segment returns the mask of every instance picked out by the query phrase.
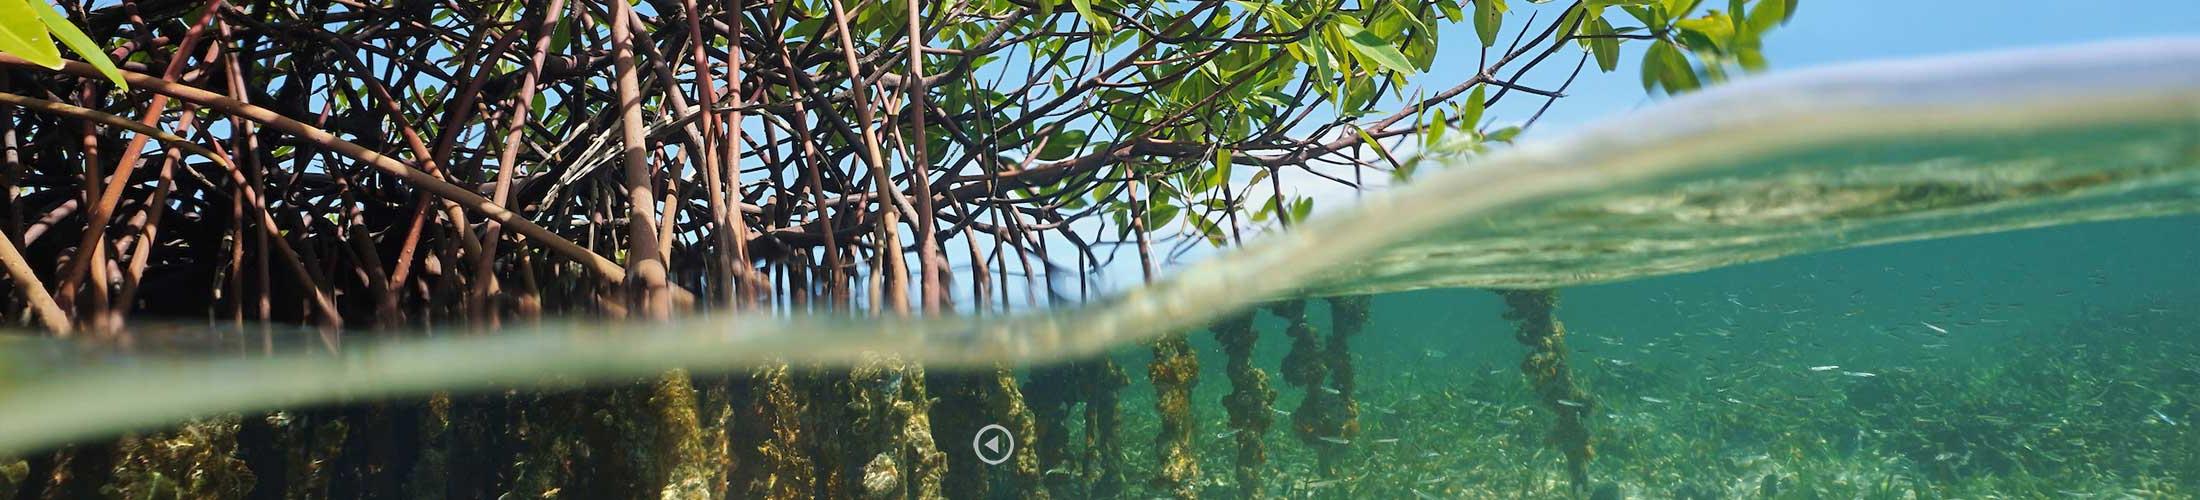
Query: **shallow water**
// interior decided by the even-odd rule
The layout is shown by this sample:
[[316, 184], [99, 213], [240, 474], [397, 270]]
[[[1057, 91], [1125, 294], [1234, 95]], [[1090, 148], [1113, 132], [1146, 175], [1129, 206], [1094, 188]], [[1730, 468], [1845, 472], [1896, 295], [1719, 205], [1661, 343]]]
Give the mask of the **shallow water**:
[[[1552, 413], [1520, 381], [1518, 347], [1492, 293], [1465, 288], [1561, 288], [1558, 314], [1571, 334], [1572, 370], [1596, 405], [1589, 424], [1603, 451], [1592, 476], [1622, 493], [1657, 497], [1738, 494], [1799, 484], [1842, 485], [1837, 497], [1917, 490], [1921, 480], [1945, 492], [2013, 490], [2115, 494], [2194, 494], [2200, 437], [2190, 426], [2200, 388], [2198, 219], [2200, 208], [2200, 41], [2157, 41], [1837, 68], [1766, 78], [1680, 99], [1558, 139], [1473, 158], [1439, 152], [1423, 158], [1425, 176], [1398, 190], [1093, 306], [987, 321], [878, 322], [817, 318], [697, 318], [654, 329], [564, 323], [482, 336], [411, 337], [378, 341], [252, 328], [141, 330], [132, 349], [27, 339], [0, 339], [0, 455], [209, 414], [514, 385], [573, 384], [646, 375], [677, 366], [712, 372], [783, 360], [846, 364], [876, 352], [896, 352], [937, 367], [1054, 362], [1105, 354], [1144, 367], [1139, 340], [1198, 327], [1236, 308], [1284, 297], [1376, 293], [1370, 326], [1355, 344], [1362, 432], [1348, 439], [1350, 474], [1312, 473], [1307, 447], [1280, 424], [1267, 437], [1282, 475], [1271, 488], [1280, 495], [1472, 496], [1564, 491], [1556, 450], [1542, 443]], [[1215, 401], [1229, 388], [1211, 335], [1191, 335], [1206, 367], [1194, 398], [1210, 487], [1227, 489], [1227, 430]], [[1125, 406], [1134, 437], [1150, 435], [1152, 392], [1135, 383]], [[1263, 316], [1258, 364], [1274, 371], [1284, 343], [1274, 316]], [[1303, 391], [1280, 384], [1279, 408], [1293, 408]]]
[[[1598, 408], [1589, 424], [1598, 452], [1590, 476], [1632, 498], [1905, 498], [1916, 496], [1988, 497], [2188, 497], [2200, 488], [2200, 356], [2200, 217], [2180, 216], [2057, 227], [1842, 250], [1676, 275], [1564, 289], [1557, 314], [1566, 323], [1573, 373]], [[1296, 498], [1458, 498], [1561, 497], [1570, 491], [1557, 451], [1546, 442], [1553, 414], [1521, 380], [1522, 354], [1496, 295], [1482, 290], [1431, 289], [1376, 295], [1368, 332], [1353, 339], [1361, 432], [1351, 440], [1351, 472], [1335, 483], [1316, 471], [1310, 444], [1281, 429], [1266, 440], [1281, 472], [1270, 492]], [[1195, 406], [1208, 475], [1224, 475], [1231, 454], [1221, 407]], [[1215, 401], [1231, 390], [1213, 336], [1194, 334], [1203, 369], [1194, 401]], [[1263, 312], [1257, 364], [1274, 369], [1288, 349], [1278, 317]], [[1276, 408], [1295, 409], [1308, 391], [1282, 387]], [[1144, 366], [1152, 357], [1141, 348], [1114, 354], [1124, 366]], [[1148, 409], [1152, 391], [1133, 391], [1131, 408]], [[1153, 418], [1138, 417], [1133, 435], [1152, 433]], [[1785, 493], [1760, 496], [1767, 475]], [[1314, 306], [1314, 324], [1327, 328], [1326, 307]]]

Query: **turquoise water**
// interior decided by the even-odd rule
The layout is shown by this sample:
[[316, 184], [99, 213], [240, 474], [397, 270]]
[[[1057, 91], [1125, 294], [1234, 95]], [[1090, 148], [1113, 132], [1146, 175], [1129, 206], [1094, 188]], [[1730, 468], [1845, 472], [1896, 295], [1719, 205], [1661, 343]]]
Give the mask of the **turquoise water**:
[[[1591, 423], [1598, 451], [1591, 477], [1634, 498], [1755, 498], [1770, 487], [1778, 498], [1906, 498], [1931, 496], [2182, 497], [2200, 493], [2200, 375], [2200, 239], [2200, 218], [2186, 216], [2081, 225], [1862, 248], [1634, 281], [1563, 289], [1559, 315], [1568, 329], [1574, 373], [1601, 408]], [[1283, 475], [1270, 489], [1284, 496], [1335, 498], [1476, 498], [1569, 493], [1558, 454], [1543, 442], [1551, 416], [1529, 391], [1517, 367], [1525, 349], [1515, 343], [1496, 294], [1478, 290], [1439, 289], [1377, 295], [1367, 333], [1353, 339], [1362, 429], [1351, 447], [1352, 473], [1333, 477], [1315, 473], [1311, 449], [1285, 431], [1267, 439]], [[1230, 454], [1221, 407], [1195, 406], [1210, 475], [1221, 475]], [[1219, 401], [1229, 390], [1218, 346], [1209, 335], [1194, 334], [1203, 369], [1194, 400]], [[1256, 357], [1273, 370], [1288, 349], [1279, 318], [1264, 315]], [[1113, 355], [1124, 366], [1143, 367], [1152, 356], [1139, 349]], [[1295, 408], [1305, 391], [1285, 388], [1275, 407]]]

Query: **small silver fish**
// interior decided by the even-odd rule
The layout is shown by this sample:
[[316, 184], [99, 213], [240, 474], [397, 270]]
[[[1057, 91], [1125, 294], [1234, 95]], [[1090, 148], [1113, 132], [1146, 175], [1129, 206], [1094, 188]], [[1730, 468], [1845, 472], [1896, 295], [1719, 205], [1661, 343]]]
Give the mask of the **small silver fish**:
[[1319, 439], [1325, 442], [1341, 445], [1347, 445], [1351, 443], [1351, 440], [1347, 439], [1330, 436], [1323, 436], [1318, 438]]
[[1398, 442], [1401, 440], [1398, 438], [1386, 438], [1373, 441], [1378, 444], [1393, 444]]
[[1432, 349], [1424, 349], [1424, 356], [1431, 359], [1444, 359], [1448, 357], [1448, 354], [1443, 351]]
[[1813, 372], [1822, 372], [1835, 370], [1841, 367], [1838, 365], [1823, 365], [1821, 366], [1815, 366], [1809, 367], [1809, 370]]
[[1340, 395], [1343, 393], [1341, 391], [1333, 387], [1325, 386], [1319, 388], [1324, 392], [1334, 395]]
[[1864, 378], [1876, 377], [1877, 374], [1869, 372], [1845, 371], [1841, 373], [1846, 376]]
[[2179, 423], [2175, 421], [2158, 409], [2150, 409], [2156, 418], [2166, 424], [2173, 426], [2179, 425]]
[[1564, 399], [1559, 399], [1555, 401], [1560, 405], [1578, 408], [1585, 407], [1585, 404], [1575, 401]]
[[1645, 402], [1657, 404], [1665, 404], [1670, 402], [1667, 400], [1646, 396], [1642, 396], [1638, 398]]
[[1242, 432], [1244, 429], [1233, 429], [1228, 431], [1216, 434], [1215, 438], [1219, 439], [1232, 437]]
[[1950, 333], [1949, 331], [1941, 327], [1928, 322], [1919, 321], [1922, 325], [1942, 335], [1946, 335]]

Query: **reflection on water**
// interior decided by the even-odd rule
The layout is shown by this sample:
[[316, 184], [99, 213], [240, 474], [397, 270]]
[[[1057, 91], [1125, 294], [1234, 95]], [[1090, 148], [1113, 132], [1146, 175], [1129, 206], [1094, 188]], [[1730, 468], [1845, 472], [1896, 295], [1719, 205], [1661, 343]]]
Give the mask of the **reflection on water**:
[[[1232, 458], [1251, 445], [1273, 456], [1270, 495], [1441, 498], [1558, 493], [1574, 487], [1549, 443], [1553, 418], [1579, 418], [1594, 438], [1592, 494], [1654, 497], [1782, 496], [1786, 491], [1839, 497], [2008, 491], [2043, 495], [2189, 495], [2200, 490], [2200, 41], [2123, 45], [1796, 73], [1676, 101], [1560, 139], [1478, 158], [1430, 155], [1434, 173], [1368, 204], [1188, 269], [1168, 281], [1078, 310], [982, 321], [948, 319], [902, 323], [817, 318], [695, 318], [669, 325], [552, 324], [472, 337], [278, 332], [261, 327], [175, 327], [135, 331], [124, 343], [70, 343], [0, 337], [0, 454], [170, 423], [192, 416], [534, 383], [564, 385], [658, 374], [671, 366], [705, 373], [788, 362], [848, 365], [877, 353], [897, 353], [938, 368], [1034, 363], [1029, 398], [1050, 400], [1043, 380], [1067, 359], [1117, 358], [1120, 366], [1147, 366], [1128, 346], [1280, 297], [1380, 294], [1349, 355], [1327, 358], [1321, 377], [1285, 352], [1343, 354], [1326, 301], [1307, 301], [1307, 314], [1255, 314], [1251, 361], [1277, 376], [1274, 430], [1247, 430], [1245, 416], [1210, 403], [1227, 397], [1243, 375], [1206, 333], [1189, 335], [1200, 364], [1190, 444], [1209, 471], [1191, 487], [1229, 495]], [[1562, 324], [1533, 326], [1551, 312], [1499, 307], [1497, 295], [1459, 288], [1567, 288], [1557, 294]], [[1152, 437], [1152, 390], [1124, 391], [1124, 434]], [[2149, 216], [2163, 217], [1805, 255], [1864, 245]], [[1522, 385], [1522, 345], [1507, 339], [1519, 324], [1518, 342], [1555, 347]], [[1155, 475], [1147, 446], [1129, 446], [1127, 476]], [[1576, 388], [1554, 392], [1532, 381], [1553, 362]], [[1092, 470], [1067, 465], [1044, 472], [1087, 484]], [[1077, 412], [1057, 412], [1066, 430], [1088, 425]]]

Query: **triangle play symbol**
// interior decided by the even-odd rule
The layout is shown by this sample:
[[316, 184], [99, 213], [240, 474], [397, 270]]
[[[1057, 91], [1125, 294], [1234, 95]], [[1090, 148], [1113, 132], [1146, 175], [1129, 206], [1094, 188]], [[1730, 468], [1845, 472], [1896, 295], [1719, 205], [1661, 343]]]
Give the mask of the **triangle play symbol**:
[[995, 452], [1000, 452], [999, 436], [987, 438], [985, 445], [987, 450]]

